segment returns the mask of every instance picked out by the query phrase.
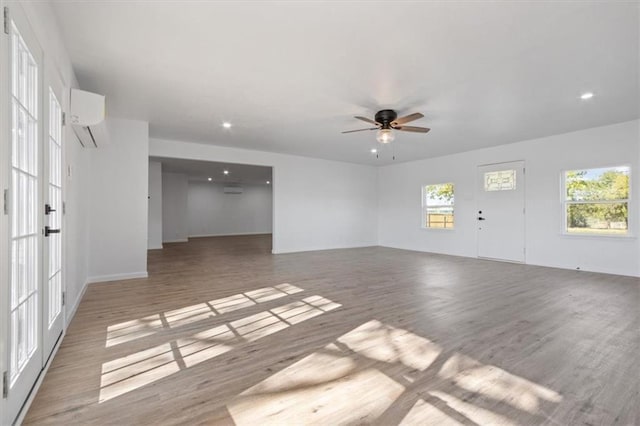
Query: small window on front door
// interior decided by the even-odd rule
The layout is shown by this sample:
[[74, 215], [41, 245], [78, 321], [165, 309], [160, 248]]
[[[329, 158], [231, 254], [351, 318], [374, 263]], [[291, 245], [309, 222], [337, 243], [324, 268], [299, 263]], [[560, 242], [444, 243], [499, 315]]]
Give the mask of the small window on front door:
[[495, 191], [512, 190], [516, 189], [516, 170], [501, 170], [499, 171], [493, 171], [484, 173], [484, 191]]

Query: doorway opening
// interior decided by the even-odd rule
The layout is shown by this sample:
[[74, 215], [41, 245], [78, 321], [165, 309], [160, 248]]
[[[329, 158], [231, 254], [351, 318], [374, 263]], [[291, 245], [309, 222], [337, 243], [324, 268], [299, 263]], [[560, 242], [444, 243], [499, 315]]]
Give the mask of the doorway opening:
[[271, 166], [267, 166], [158, 157], [150, 157], [149, 168], [149, 217], [148, 246], [149, 250], [160, 249], [167, 244], [194, 242], [203, 243], [204, 239], [211, 239], [222, 248], [241, 247], [246, 250], [271, 253], [273, 249], [273, 171]]

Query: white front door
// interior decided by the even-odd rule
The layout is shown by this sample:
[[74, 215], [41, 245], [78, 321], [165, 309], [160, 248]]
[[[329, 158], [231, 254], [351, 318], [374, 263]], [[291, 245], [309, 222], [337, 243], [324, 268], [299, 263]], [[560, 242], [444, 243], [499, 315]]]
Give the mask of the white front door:
[[8, 366], [5, 385], [7, 390], [7, 422], [13, 422], [32, 388], [42, 368], [43, 353], [41, 337], [42, 287], [42, 139], [43, 130], [42, 111], [42, 51], [20, 7], [15, 5], [9, 11], [9, 47], [8, 52], [9, 74], [7, 83], [9, 103], [9, 134], [7, 138], [10, 142], [9, 170], [9, 270], [8, 321], [4, 322], [8, 327]]
[[517, 262], [525, 262], [525, 225], [524, 160], [505, 163], [478, 166], [477, 193], [478, 257]]

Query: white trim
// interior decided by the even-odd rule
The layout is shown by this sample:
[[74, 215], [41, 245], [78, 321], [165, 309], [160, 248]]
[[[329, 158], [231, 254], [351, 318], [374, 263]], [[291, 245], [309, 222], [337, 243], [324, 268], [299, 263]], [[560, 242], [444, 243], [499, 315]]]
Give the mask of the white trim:
[[380, 246], [375, 242], [373, 243], [365, 243], [354, 245], [343, 246], [329, 247], [304, 247], [291, 249], [277, 250], [273, 249], [271, 254], [283, 254], [303, 252], [316, 251], [336, 250], [343, 249], [359, 248], [376, 247]]
[[39, 376], [21, 410], [15, 422], [16, 425], [21, 425], [25, 417], [29, 410], [30, 406], [38, 393], [39, 388], [44, 380], [48, 371], [48, 370], [54, 359], [60, 346], [65, 338], [68, 327], [74, 317], [87, 289], [89, 282], [85, 282], [83, 287], [73, 306], [69, 311], [69, 315], [66, 316], [63, 330], [60, 336]]
[[30, 391], [29, 395], [27, 399], [24, 403], [18, 415], [14, 424], [17, 425], [21, 425], [29, 410], [30, 406], [34, 400], [43, 381], [47, 373], [49, 368], [52, 363], [63, 340], [66, 334], [66, 329], [63, 329], [62, 333], [59, 338], [54, 347], [48, 359], [46, 364], [40, 372], [38, 377], [35, 383]]
[[173, 240], [163, 240], [163, 244], [166, 243], [173, 243], [184, 242], [188, 242], [188, 239], [177, 239]]
[[75, 315], [80, 303], [86, 292], [89, 283], [87, 280], [84, 284], [80, 292], [73, 305], [69, 310], [65, 312], [65, 324], [64, 328], [65, 332], [72, 320]]
[[147, 270], [142, 272], [127, 273], [117, 274], [105, 275], [89, 277], [87, 280], [89, 284], [124, 280], [142, 278], [148, 278], [148, 274]]
[[199, 238], [212, 237], [233, 236], [240, 236], [261, 235], [270, 235], [273, 233], [269, 232], [243, 232], [241, 233], [234, 233], [212, 234], [206, 234], [194, 235], [190, 235], [189, 238]]
[[147, 250], [150, 250], [163, 249], [163, 245], [161, 244], [157, 245], [155, 245], [147, 248]]

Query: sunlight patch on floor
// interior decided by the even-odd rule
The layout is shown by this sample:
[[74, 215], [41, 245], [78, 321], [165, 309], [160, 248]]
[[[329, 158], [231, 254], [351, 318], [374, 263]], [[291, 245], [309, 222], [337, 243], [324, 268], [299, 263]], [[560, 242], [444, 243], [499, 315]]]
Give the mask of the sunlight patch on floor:
[[402, 420], [399, 424], [403, 426], [412, 425], [427, 425], [452, 426], [464, 425], [452, 418], [431, 404], [428, 403], [421, 399], [419, 399], [413, 406], [407, 415]]
[[[244, 392], [227, 407], [236, 425], [273, 425], [310, 423], [331, 424], [366, 423], [373, 420], [383, 413], [404, 391], [404, 387], [376, 369], [368, 369], [356, 370], [356, 363], [348, 357], [331, 355], [323, 353], [314, 353], [272, 376]], [[339, 351], [334, 345], [331, 349]]]
[[[315, 295], [304, 299], [207, 329], [179, 339], [147, 349], [102, 364], [101, 387], [99, 401], [101, 403], [130, 392], [169, 376], [185, 368], [189, 368], [228, 352], [246, 342], [252, 342], [342, 306], [320, 296]], [[198, 311], [192, 308], [189, 312]]]
[[155, 314], [146, 317], [125, 322], [109, 326], [107, 332], [106, 347], [109, 347], [151, 335], [155, 333], [163, 328], [163, 324], [159, 314]]
[[437, 358], [441, 351], [439, 346], [422, 337], [408, 331], [386, 325], [378, 321], [373, 320], [338, 338], [338, 342], [342, 343], [359, 354], [368, 358], [389, 363], [401, 363], [410, 368], [424, 371]]
[[164, 344], [112, 361], [103, 364], [102, 369], [101, 386], [99, 402], [104, 402], [125, 393], [156, 381], [179, 371], [179, 367], [174, 357], [170, 344]]
[[[394, 365], [401, 371], [425, 370], [439, 355], [441, 348], [428, 340], [402, 329], [391, 327], [373, 320], [342, 336], [321, 350], [306, 357], [242, 393], [226, 407], [237, 425], [304, 423], [342, 424], [371, 422], [380, 416], [406, 390], [403, 385], [375, 366], [377, 361]], [[332, 302], [322, 298], [310, 300], [317, 305], [330, 307]], [[291, 313], [303, 307], [290, 309]]]
[[[495, 366], [483, 364], [472, 358], [460, 354], [444, 355], [440, 346], [417, 334], [372, 320], [337, 338], [334, 342], [294, 363], [241, 393], [226, 405], [236, 425], [305, 423], [320, 424], [337, 424], [368, 423], [374, 421], [388, 421], [394, 416], [404, 424], [517, 424], [523, 419], [539, 420], [542, 404], [557, 404], [563, 399], [557, 392], [510, 373]], [[507, 404], [519, 410], [525, 417], [511, 419], [493, 410], [492, 404], [496, 406]], [[476, 395], [482, 400], [481, 404], [459, 397], [458, 393]], [[401, 397], [405, 398], [397, 406], [393, 405]], [[419, 386], [422, 392], [417, 392], [413, 386]]]
[[430, 395], [439, 399], [445, 403], [450, 408], [475, 424], [482, 425], [494, 425], [515, 426], [521, 423], [489, 410], [469, 402], [466, 402], [448, 393], [440, 391], [430, 391]]
[[485, 365], [473, 359], [460, 354], [454, 354], [445, 363], [438, 374], [441, 377], [449, 380], [461, 388], [471, 392], [483, 395], [497, 401], [502, 401], [514, 407], [530, 413], [538, 413], [542, 402], [558, 403], [563, 399], [557, 392], [510, 373], [493, 365]]
[[235, 311], [261, 303], [274, 300], [304, 291], [303, 289], [288, 283], [284, 283], [275, 286], [262, 288], [202, 303], [192, 305], [109, 326], [107, 332], [106, 347], [110, 347], [152, 335], [163, 329], [184, 326], [222, 314]]

